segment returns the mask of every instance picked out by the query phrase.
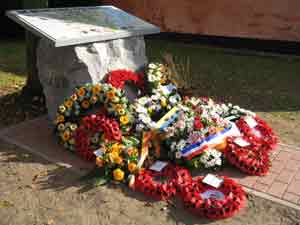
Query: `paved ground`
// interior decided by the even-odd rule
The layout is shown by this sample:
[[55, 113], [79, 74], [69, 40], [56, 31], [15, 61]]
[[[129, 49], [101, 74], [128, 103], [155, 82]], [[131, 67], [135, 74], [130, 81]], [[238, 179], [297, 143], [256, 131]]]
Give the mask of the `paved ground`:
[[296, 147], [279, 144], [275, 151], [273, 153], [271, 157], [271, 161], [272, 165], [270, 171], [267, 175], [262, 177], [254, 176], [248, 176], [239, 172], [239, 171], [234, 168], [227, 168], [220, 173], [228, 176], [233, 178], [237, 181], [244, 186], [253, 190], [267, 194], [266, 197], [276, 198], [285, 201], [295, 204], [295, 207], [300, 209], [300, 149]]
[[161, 224], [168, 225], [187, 224], [236, 225], [300, 225], [300, 211], [295, 210], [287, 207], [264, 199], [249, 195], [247, 207], [239, 213], [233, 218], [217, 221], [204, 220], [193, 216], [186, 212], [181, 206], [179, 200], [176, 204], [176, 207], [168, 205], [164, 202], [149, 202], [147, 198], [137, 193], [131, 192], [127, 187], [118, 185], [118, 186], [113, 185], [89, 189], [85, 182], [79, 182], [80, 175], [67, 168], [60, 167], [10, 144], [0, 141], [0, 225], [81, 225], [112, 224], [117, 225], [136, 224], [140, 225], [145, 224]]

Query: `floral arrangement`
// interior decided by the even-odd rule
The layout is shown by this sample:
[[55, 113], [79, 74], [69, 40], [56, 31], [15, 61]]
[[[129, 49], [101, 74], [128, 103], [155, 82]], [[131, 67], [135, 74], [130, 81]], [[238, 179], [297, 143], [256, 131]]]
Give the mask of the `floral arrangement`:
[[139, 140], [131, 136], [132, 137], [123, 137], [121, 141], [119, 142], [114, 141], [105, 143], [102, 144], [98, 151], [94, 152], [96, 156], [96, 164], [104, 173], [103, 178], [107, 180], [113, 180], [119, 182], [125, 182], [130, 174], [133, 174], [137, 172], [137, 164], [139, 156], [139, 149], [138, 151], [139, 144]]
[[144, 89], [144, 82], [143, 75], [136, 73], [130, 70], [120, 69], [122, 70], [116, 70], [110, 71], [107, 75], [107, 81], [105, 81], [113, 86], [113, 87], [121, 89], [124, 89], [125, 83], [128, 82], [132, 82], [133, 84], [141, 89]]
[[[278, 141], [277, 137], [268, 125], [254, 113], [235, 105], [216, 102], [207, 97], [187, 97], [182, 95], [182, 91], [188, 87], [186, 83], [179, 84], [180, 75], [171, 59], [168, 66], [158, 63], [150, 63], [144, 76], [129, 70], [115, 70], [108, 73], [106, 83], [86, 84], [78, 88], [59, 106], [55, 121], [55, 132], [64, 147], [76, 153], [84, 159], [95, 162], [98, 172], [105, 181], [113, 180], [122, 183], [128, 182], [131, 188], [157, 200], [167, 200], [176, 195], [181, 197], [186, 208], [190, 211], [203, 217], [212, 218], [225, 218], [233, 215], [244, 205], [245, 195], [241, 187], [231, 179], [224, 176], [222, 185], [216, 188], [203, 183], [203, 176], [193, 179], [189, 171], [175, 164], [185, 165], [200, 170], [216, 170], [223, 166], [225, 160], [243, 172], [253, 175], [264, 175], [268, 172], [270, 165], [269, 152], [274, 149]], [[125, 83], [130, 81], [143, 92], [144, 96], [140, 96], [131, 103], [126, 96]], [[170, 161], [176, 165], [168, 163], [162, 170], [156, 171], [150, 168], [157, 159]]]
[[[183, 157], [189, 160], [203, 153], [204, 150], [208, 148], [213, 148], [218, 145], [209, 143], [209, 139], [218, 138], [220, 139], [219, 134], [226, 131], [230, 129], [231, 125], [229, 121], [223, 119], [216, 113], [207, 109], [204, 105], [198, 105], [192, 104], [192, 99], [186, 98], [180, 107], [181, 111], [177, 120], [173, 125], [169, 127], [165, 130], [166, 134], [166, 145], [170, 146], [169, 157], [179, 159]], [[198, 161], [199, 157], [194, 162], [194, 164], [191, 164], [196, 166]], [[204, 168], [210, 167], [208, 163]]]
[[225, 154], [227, 161], [242, 171], [248, 174], [260, 176], [267, 174], [269, 170], [270, 166], [270, 161], [268, 153], [265, 148], [262, 147], [262, 143], [260, 141], [256, 141], [250, 138], [244, 137], [242, 139], [245, 143], [244, 147], [236, 141], [236, 137], [232, 137], [227, 140], [228, 145], [225, 151]]
[[[243, 117], [239, 119], [236, 123], [238, 127], [244, 135], [252, 139], [256, 139], [256, 142], [261, 142], [263, 148], [267, 150], [268, 151], [273, 150], [276, 146], [278, 142], [278, 138], [267, 124], [267, 123], [257, 116], [253, 117]], [[249, 125], [249, 121], [247, 124], [247, 119], [253, 120], [252, 124]]]
[[200, 155], [191, 159], [188, 164], [193, 167], [199, 169], [206, 169], [215, 170], [219, 169], [222, 165], [223, 164], [223, 160], [222, 156], [223, 156], [222, 152], [213, 148], [209, 148], [205, 150]]
[[204, 183], [203, 182], [204, 177], [198, 177], [183, 189], [182, 198], [185, 208], [194, 214], [199, 216], [208, 218], [213, 219], [218, 219], [227, 218], [233, 216], [237, 212], [244, 206], [246, 198], [245, 194], [241, 186], [231, 179], [227, 177], [221, 177], [223, 180], [223, 182], [219, 188], [215, 188], [211, 186]]
[[113, 118], [109, 118], [103, 114], [96, 115], [92, 114], [93, 115], [86, 116], [82, 119], [81, 124], [75, 132], [75, 142], [76, 152], [83, 158], [87, 160], [94, 160], [95, 156], [93, 152], [103, 144], [103, 143], [111, 141], [120, 141], [122, 137], [122, 133], [120, 129], [119, 123]]
[[59, 106], [56, 118], [54, 122], [56, 126], [55, 130], [58, 137], [61, 143], [68, 149], [75, 151], [74, 143], [75, 144], [74, 133], [79, 125], [81, 118], [87, 114], [93, 108], [103, 112], [117, 119], [120, 124], [121, 131], [125, 134], [129, 132], [134, 121], [132, 113], [132, 109], [123, 91], [119, 89], [114, 88], [109, 84], [97, 84], [86, 84], [83, 86], [76, 88], [75, 93], [65, 100], [63, 104]]
[[[135, 180], [134, 189], [140, 192], [157, 200], [166, 200], [176, 195], [178, 188], [179, 192], [186, 185], [191, 182], [192, 179], [190, 174], [187, 170], [177, 166], [169, 165], [159, 171], [154, 171], [150, 169], [144, 169], [140, 171]], [[158, 178], [162, 178], [165, 179], [159, 182]]]

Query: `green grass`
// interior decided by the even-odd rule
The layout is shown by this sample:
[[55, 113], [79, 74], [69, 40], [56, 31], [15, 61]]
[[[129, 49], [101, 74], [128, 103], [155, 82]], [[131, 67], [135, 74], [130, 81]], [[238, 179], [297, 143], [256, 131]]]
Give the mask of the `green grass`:
[[213, 96], [218, 99], [232, 102], [256, 111], [300, 111], [300, 98], [299, 94], [300, 80], [300, 59], [293, 57], [276, 57], [252, 55], [245, 55], [222, 49], [202, 46], [195, 44], [187, 44], [154, 40], [150, 40], [147, 44], [148, 55], [150, 56], [150, 60], [158, 60], [163, 52], [168, 52], [176, 56], [190, 58], [193, 77], [192, 82], [196, 94], [201, 95]]
[[1, 40], [0, 43], [0, 85], [1, 91], [0, 89], [0, 94], [9, 92], [12, 90], [18, 89], [24, 85], [26, 78], [25, 52], [25, 46], [24, 41], [5, 41]]

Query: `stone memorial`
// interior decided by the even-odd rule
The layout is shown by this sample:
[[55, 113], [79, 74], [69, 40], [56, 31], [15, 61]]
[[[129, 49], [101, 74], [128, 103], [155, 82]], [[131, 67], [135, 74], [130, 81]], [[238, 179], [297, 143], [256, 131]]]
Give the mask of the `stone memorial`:
[[103, 80], [104, 76], [110, 71], [116, 69], [130, 69], [134, 71], [141, 70], [147, 63], [147, 59], [145, 49], [144, 35], [151, 34], [159, 32], [159, 28], [123, 11], [113, 6], [101, 6], [97, 7], [85, 7], [48, 9], [18, 10], [6, 12], [9, 17], [36, 35], [40, 37], [37, 49], [37, 64], [38, 74], [44, 90], [49, 118], [54, 119], [58, 105], [62, 103], [65, 97], [69, 96], [73, 92], [75, 87], [88, 82], [95, 83]]

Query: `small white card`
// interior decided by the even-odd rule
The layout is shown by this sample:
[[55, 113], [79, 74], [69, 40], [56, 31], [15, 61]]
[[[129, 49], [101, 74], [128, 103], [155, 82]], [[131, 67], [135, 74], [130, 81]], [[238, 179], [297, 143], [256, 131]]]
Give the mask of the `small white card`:
[[102, 149], [99, 149], [93, 152], [96, 157], [102, 157], [104, 155], [104, 151], [103, 153]]
[[157, 161], [152, 165], [151, 166], [149, 169], [152, 170], [159, 172], [165, 167], [169, 164], [166, 162], [161, 161]]
[[253, 118], [249, 116], [248, 116], [244, 118], [245, 122], [247, 123], [250, 128], [253, 128], [257, 126], [257, 123], [254, 118]]
[[224, 181], [223, 179], [216, 176], [212, 174], [207, 174], [202, 181], [204, 183], [216, 188], [219, 188], [222, 184]]
[[216, 190], [209, 190], [205, 191], [206, 192], [200, 194], [200, 196], [204, 199], [214, 199], [219, 200], [221, 201], [225, 199], [225, 195], [221, 192]]
[[234, 139], [234, 143], [235, 143], [241, 147], [245, 147], [250, 145], [250, 143], [243, 139], [244, 138], [238, 137]]

